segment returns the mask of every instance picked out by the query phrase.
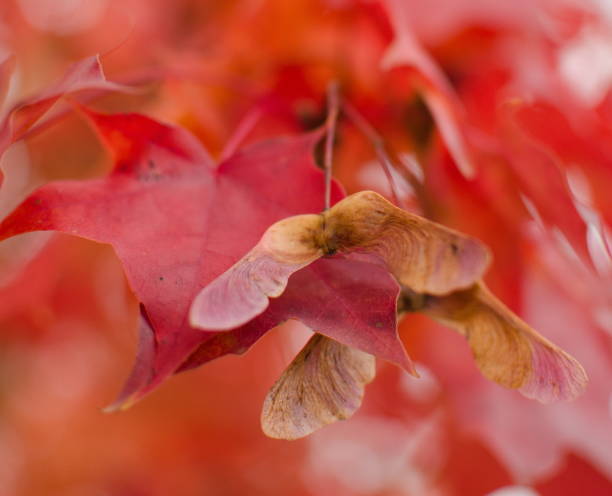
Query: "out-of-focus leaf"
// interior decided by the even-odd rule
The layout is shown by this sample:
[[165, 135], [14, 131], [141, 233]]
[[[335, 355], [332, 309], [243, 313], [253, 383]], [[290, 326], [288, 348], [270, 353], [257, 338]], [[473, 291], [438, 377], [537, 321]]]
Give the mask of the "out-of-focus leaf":
[[11, 78], [14, 70], [15, 64], [15, 56], [7, 56], [0, 64], [0, 107], [1, 107], [5, 99], [9, 89], [10, 83]]
[[[86, 90], [119, 91], [126, 91], [130, 88], [108, 81], [104, 75], [99, 56], [93, 56], [74, 63], [68, 68], [61, 80], [35, 96], [16, 105], [5, 114], [0, 124], [0, 157], [9, 145], [20, 139], [40, 125], [40, 120], [62, 96]], [[3, 86], [0, 82], [0, 91]]]
[[461, 106], [452, 88], [441, 70], [434, 60], [420, 44], [411, 31], [410, 21], [407, 15], [408, 6], [401, 0], [386, 0], [384, 3], [393, 26], [395, 38], [392, 45], [388, 49], [382, 62], [383, 69], [406, 66], [413, 68], [418, 76], [421, 84], [425, 100], [435, 120], [441, 135], [457, 166], [464, 176], [471, 177], [474, 173], [474, 165], [465, 141], [464, 130], [462, 124], [466, 125], [461, 119]]

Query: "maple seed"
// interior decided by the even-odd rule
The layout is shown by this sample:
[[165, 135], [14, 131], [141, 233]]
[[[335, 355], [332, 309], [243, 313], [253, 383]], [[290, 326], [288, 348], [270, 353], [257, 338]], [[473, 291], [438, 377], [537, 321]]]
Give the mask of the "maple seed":
[[262, 429], [268, 437], [291, 440], [303, 437], [328, 424], [349, 418], [360, 407], [364, 393], [364, 387], [375, 378], [375, 360], [373, 356], [359, 350], [347, 346], [316, 333], [291, 363], [271, 389], [265, 399], [261, 417]]
[[347, 197], [322, 214], [308, 214], [286, 218], [272, 225], [253, 249], [226, 272], [213, 281], [198, 294], [191, 307], [190, 322], [192, 326], [211, 331], [230, 330], [246, 323], [266, 309], [270, 298], [282, 295], [290, 275], [321, 257], [335, 253], [352, 254], [363, 261], [384, 265], [401, 284], [417, 292], [438, 295], [469, 287], [482, 277], [491, 258], [486, 247], [477, 240], [395, 207], [381, 196], [371, 191], [364, 191]]
[[572, 357], [540, 335], [506, 307], [483, 284], [479, 283], [466, 290], [455, 292], [447, 296], [428, 297], [419, 311], [456, 330], [466, 337], [471, 348], [477, 365], [485, 377], [505, 387], [517, 389], [525, 396], [545, 403], [560, 400], [571, 400], [580, 395], [585, 389], [588, 379], [582, 366]]
[[326, 215], [323, 237], [326, 247], [345, 253], [360, 253], [383, 262], [400, 284], [420, 293], [443, 294], [471, 286], [483, 275], [490, 262], [490, 255], [487, 248], [480, 241], [398, 208], [376, 193], [365, 191], [350, 196], [333, 207]]

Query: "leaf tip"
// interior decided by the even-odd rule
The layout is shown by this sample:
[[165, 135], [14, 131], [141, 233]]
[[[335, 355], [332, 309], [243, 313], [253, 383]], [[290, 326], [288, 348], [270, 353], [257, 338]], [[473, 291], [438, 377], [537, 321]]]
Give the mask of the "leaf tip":
[[136, 393], [126, 398], [121, 398], [109, 405], [101, 409], [101, 413], [108, 414], [125, 411], [132, 407], [138, 400]]

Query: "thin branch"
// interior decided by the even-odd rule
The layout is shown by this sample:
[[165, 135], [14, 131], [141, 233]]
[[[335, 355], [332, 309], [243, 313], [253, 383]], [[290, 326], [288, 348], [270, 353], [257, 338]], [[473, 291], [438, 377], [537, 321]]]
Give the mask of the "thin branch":
[[393, 202], [400, 207], [406, 209], [406, 204], [402, 201], [397, 189], [396, 184], [391, 171], [392, 169], [398, 172], [410, 185], [419, 200], [422, 200], [422, 186], [418, 178], [410, 171], [405, 166], [398, 170], [393, 161], [387, 152], [383, 138], [356, 108], [352, 105], [345, 101], [342, 106], [344, 113], [352, 122], [355, 126], [371, 143], [375, 151], [378, 160], [381, 165], [390, 187]]
[[400, 199], [391, 171], [392, 163], [385, 149], [383, 139], [364, 117], [349, 103], [345, 101], [343, 108], [347, 116], [372, 144], [379, 162], [381, 165], [390, 187], [393, 201], [398, 206], [404, 207], [403, 203]]
[[325, 125], [326, 131], [326, 135], [324, 155], [324, 173], [325, 187], [324, 210], [328, 210], [331, 205], [331, 190], [332, 170], [333, 148], [334, 141], [339, 110], [339, 95], [337, 82], [333, 82], [329, 84], [327, 91], [327, 107], [328, 111]]

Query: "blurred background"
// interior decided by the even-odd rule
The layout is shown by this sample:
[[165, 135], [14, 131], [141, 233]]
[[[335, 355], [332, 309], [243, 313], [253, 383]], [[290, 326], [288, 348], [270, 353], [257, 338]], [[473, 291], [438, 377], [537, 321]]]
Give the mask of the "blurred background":
[[[259, 415], [265, 393], [309, 336], [308, 330], [292, 322], [269, 333], [243, 356], [229, 356], [175, 377], [126, 412], [105, 414], [100, 410], [112, 402], [130, 371], [135, 352], [138, 306], [112, 248], [65, 235], [35, 233], [0, 243], [0, 492], [4, 495], [113, 496], [210, 495], [505, 496], [612, 495], [612, 266], [610, 255], [612, 212], [612, 2], [605, 0], [430, 0], [291, 0], [2, 0], [0, 7], [0, 62], [14, 54], [14, 70], [0, 69], [0, 92], [7, 81], [4, 117], [20, 102], [41, 97], [72, 63], [99, 52], [107, 79], [137, 87], [136, 93], [106, 92], [84, 97], [90, 106], [104, 112], [138, 112], [189, 128], [215, 157], [245, 119], [258, 118], [244, 142], [313, 129], [326, 118], [325, 92], [330, 80], [339, 82], [343, 99], [359, 111], [382, 139], [395, 164], [394, 191], [406, 207], [484, 240], [496, 257], [486, 281], [496, 294], [531, 325], [577, 358], [591, 377], [586, 394], [570, 404], [541, 405], [487, 381], [478, 373], [464, 339], [420, 315], [410, 315], [401, 322], [401, 336], [422, 377], [418, 381], [388, 363], [378, 363], [378, 378], [367, 388], [364, 405], [353, 419], [324, 428], [308, 438], [293, 442], [269, 440], [260, 432]], [[95, 178], [110, 170], [109, 156], [83, 119], [61, 100], [37, 130], [7, 147], [0, 164], [5, 175], [0, 198], [0, 213], [5, 216], [33, 189], [52, 180]], [[333, 172], [349, 193], [366, 188], [393, 195], [371, 140], [344, 118], [339, 124]]]

